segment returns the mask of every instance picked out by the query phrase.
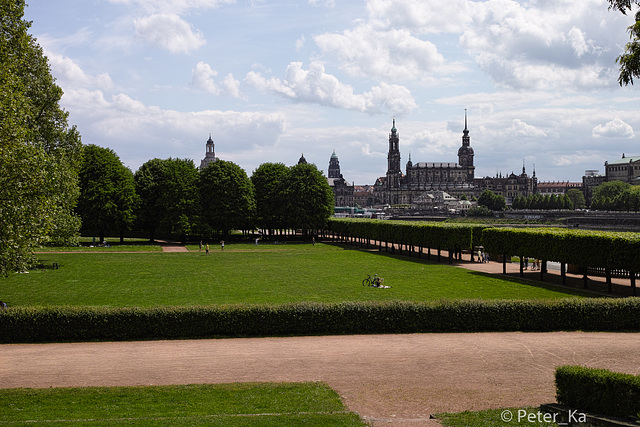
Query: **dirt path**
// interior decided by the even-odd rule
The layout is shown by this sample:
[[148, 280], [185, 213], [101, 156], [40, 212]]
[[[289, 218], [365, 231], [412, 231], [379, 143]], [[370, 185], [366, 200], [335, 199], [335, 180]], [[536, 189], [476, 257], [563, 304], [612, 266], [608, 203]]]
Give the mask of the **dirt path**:
[[348, 407], [376, 425], [428, 425], [430, 413], [532, 405], [555, 401], [554, 367], [565, 364], [580, 364], [640, 375], [640, 334], [590, 333], [516, 333], [375, 335], [132, 342], [0, 345], [0, 387], [48, 387], [212, 383], [270, 381], [325, 381], [340, 394]]

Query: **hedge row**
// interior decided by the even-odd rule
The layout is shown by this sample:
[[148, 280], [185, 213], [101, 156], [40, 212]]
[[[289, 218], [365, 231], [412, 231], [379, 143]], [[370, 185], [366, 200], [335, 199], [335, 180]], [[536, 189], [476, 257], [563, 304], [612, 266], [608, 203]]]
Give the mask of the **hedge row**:
[[475, 300], [424, 302], [375, 302], [305, 303], [278, 305], [240, 305], [140, 308], [50, 307], [12, 308], [0, 314], [0, 339], [1, 343], [107, 340], [131, 340], [197, 338], [339, 334], [509, 331], [548, 331], [571, 330], [600, 331], [640, 331], [640, 299], [564, 299], [547, 301]]
[[607, 232], [588, 230], [572, 230], [555, 228], [533, 229], [499, 228], [488, 228], [483, 230], [483, 244], [486, 250], [491, 253], [523, 256], [584, 266], [626, 270], [640, 273], [640, 233]]
[[640, 376], [612, 372], [604, 369], [597, 369], [578, 366], [563, 366], [556, 369], [555, 377], [558, 403], [579, 410], [616, 417], [635, 418], [640, 417]]
[[471, 224], [454, 224], [444, 223], [392, 221], [363, 219], [330, 218], [327, 225], [327, 230], [331, 232], [342, 236], [368, 239], [385, 242], [390, 242], [424, 247], [450, 249], [471, 249], [475, 245], [481, 245], [482, 230], [488, 226]]

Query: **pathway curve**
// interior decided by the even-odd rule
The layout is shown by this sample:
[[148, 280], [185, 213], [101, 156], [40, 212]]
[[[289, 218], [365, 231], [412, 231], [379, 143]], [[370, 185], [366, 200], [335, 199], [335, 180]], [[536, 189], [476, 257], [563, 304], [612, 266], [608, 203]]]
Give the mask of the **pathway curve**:
[[562, 332], [554, 333], [509, 333], [374, 335], [127, 342], [0, 345], [0, 387], [50, 387], [286, 381], [325, 381], [339, 393], [348, 407], [376, 425], [412, 426], [434, 424], [429, 419], [429, 414], [503, 407], [535, 406], [555, 401], [554, 368], [566, 364], [580, 364], [640, 375], [640, 334]]

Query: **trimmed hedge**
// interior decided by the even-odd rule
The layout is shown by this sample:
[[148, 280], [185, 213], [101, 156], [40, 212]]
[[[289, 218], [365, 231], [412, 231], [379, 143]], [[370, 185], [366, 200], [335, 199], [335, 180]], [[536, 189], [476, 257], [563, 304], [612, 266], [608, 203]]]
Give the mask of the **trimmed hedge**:
[[482, 230], [488, 226], [471, 224], [458, 224], [409, 221], [397, 221], [362, 219], [340, 218], [329, 218], [327, 226], [328, 231], [344, 236], [425, 247], [449, 249], [471, 249], [476, 245], [481, 245]]
[[640, 299], [562, 299], [549, 301], [539, 300], [459, 300], [431, 302], [373, 302], [307, 303], [276, 305], [238, 305], [138, 308], [61, 307], [41, 307], [13, 308], [0, 313], [0, 343], [15, 343], [109, 340], [134, 340], [266, 336], [337, 334], [398, 333], [511, 331], [555, 331], [566, 330], [603, 331], [640, 331]]
[[636, 272], [640, 272], [640, 233], [622, 232], [608, 232], [588, 230], [573, 230], [553, 228], [528, 229], [506, 228], [487, 228], [482, 231], [482, 238], [486, 250], [491, 253], [523, 256], [585, 266], [627, 270]]
[[578, 366], [561, 366], [556, 369], [555, 376], [558, 403], [576, 409], [609, 416], [629, 418], [635, 418], [640, 417], [640, 376], [618, 373], [602, 369], [597, 369]]

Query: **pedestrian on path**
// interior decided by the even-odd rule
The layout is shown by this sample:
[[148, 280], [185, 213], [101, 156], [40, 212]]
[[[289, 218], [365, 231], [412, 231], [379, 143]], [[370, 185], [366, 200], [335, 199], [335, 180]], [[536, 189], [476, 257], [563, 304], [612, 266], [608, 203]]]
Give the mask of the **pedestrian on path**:
[[209, 248], [209, 244], [207, 243], [205, 247], [206, 255], [210, 255]]
[[220, 243], [221, 245], [221, 251], [225, 251], [224, 250], [225, 241], [223, 240], [222, 239]]
[[199, 243], [199, 252], [201, 252], [202, 248], [203, 244], [202, 246], [202, 239]]

